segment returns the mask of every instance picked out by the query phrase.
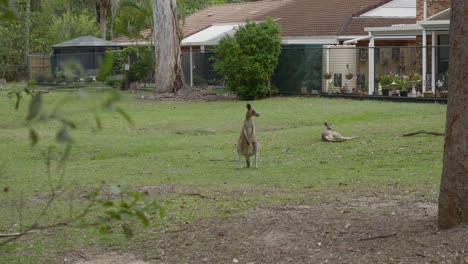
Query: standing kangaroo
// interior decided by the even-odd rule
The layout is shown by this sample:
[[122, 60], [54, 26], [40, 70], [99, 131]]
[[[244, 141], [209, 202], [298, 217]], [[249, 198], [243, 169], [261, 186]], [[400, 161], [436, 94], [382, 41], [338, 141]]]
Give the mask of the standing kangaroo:
[[359, 138], [357, 137], [345, 137], [341, 135], [333, 130], [330, 124], [326, 123], [324, 123], [327, 129], [322, 133], [322, 140], [328, 142], [339, 142], [352, 139]]
[[240, 155], [245, 156], [246, 162], [247, 167], [250, 167], [250, 157], [255, 155], [255, 168], [257, 168], [258, 155], [260, 148], [260, 143], [256, 140], [255, 125], [252, 118], [253, 116], [258, 117], [259, 115], [253, 107], [249, 104], [247, 104], [247, 110], [245, 118], [241, 132], [237, 144], [238, 160], [241, 167]]

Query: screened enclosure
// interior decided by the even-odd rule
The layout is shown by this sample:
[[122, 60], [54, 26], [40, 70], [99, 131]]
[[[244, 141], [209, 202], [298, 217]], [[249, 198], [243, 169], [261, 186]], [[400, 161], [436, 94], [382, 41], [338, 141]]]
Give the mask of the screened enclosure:
[[121, 46], [112, 42], [90, 36], [85, 36], [78, 38], [54, 45], [53, 44], [52, 68], [52, 74], [55, 76], [56, 71], [63, 71], [67, 64], [71, 64], [80, 65], [83, 69], [86, 75], [91, 76], [96, 76], [102, 61], [105, 55], [105, 51], [112, 49], [117, 49]]

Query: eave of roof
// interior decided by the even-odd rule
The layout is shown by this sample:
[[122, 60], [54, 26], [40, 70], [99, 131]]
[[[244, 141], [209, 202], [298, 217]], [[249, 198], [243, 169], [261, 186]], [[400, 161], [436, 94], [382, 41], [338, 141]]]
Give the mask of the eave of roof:
[[119, 46], [119, 45], [113, 42], [105, 40], [91, 36], [83, 36], [77, 38], [60, 43], [52, 46], [54, 48], [76, 47], [112, 47]]

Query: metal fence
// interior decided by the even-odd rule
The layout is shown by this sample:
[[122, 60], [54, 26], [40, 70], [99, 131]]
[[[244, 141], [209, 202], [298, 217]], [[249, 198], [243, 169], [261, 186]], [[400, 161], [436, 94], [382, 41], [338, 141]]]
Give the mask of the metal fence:
[[[346, 46], [299, 45], [295, 46], [284, 46], [281, 52], [278, 65], [272, 77], [271, 83], [277, 87], [282, 94], [352, 93], [376, 95], [382, 95], [387, 89], [392, 90], [399, 95], [401, 90], [404, 96], [408, 91], [409, 96], [421, 96], [425, 93], [433, 93], [446, 91], [448, 78], [447, 72], [448, 68], [448, 46], [427, 46], [426, 69], [423, 71], [422, 47], [404, 46], [376, 47], [377, 48]], [[217, 74], [213, 69], [213, 51], [209, 50], [202, 51], [192, 51], [191, 57], [189, 50], [183, 53], [183, 62], [186, 84], [195, 86], [224, 84], [224, 77]], [[369, 52], [374, 52], [374, 68], [370, 69]], [[372, 70], [374, 77], [369, 81]]]
[[[387, 88], [394, 91], [402, 91], [407, 90], [410, 96], [418, 96], [428, 92], [437, 93], [447, 91], [448, 46], [429, 46], [425, 48], [427, 54], [425, 71], [423, 65], [423, 48], [411, 46], [377, 47], [371, 49], [367, 47], [341, 46], [303, 45], [305, 46], [283, 46], [277, 67], [270, 82], [283, 94], [352, 93], [376, 95], [382, 95]], [[42, 55], [38, 56], [34, 55], [30, 56], [27, 66], [10, 66], [0, 65], [0, 70], [3, 70], [3, 76], [8, 75], [18, 79], [32, 79], [38, 82], [57, 82], [57, 72], [63, 71], [66, 64], [71, 61], [78, 61], [83, 69], [83, 78], [96, 75], [100, 67], [104, 53], [98, 54], [73, 54], [72, 58], [65, 55], [56, 56]], [[225, 85], [225, 78], [214, 71], [213, 65], [214, 50], [210, 50], [182, 51], [182, 60], [184, 76], [187, 86]], [[370, 69], [369, 57], [369, 52], [373, 52], [374, 62], [374, 67]]]

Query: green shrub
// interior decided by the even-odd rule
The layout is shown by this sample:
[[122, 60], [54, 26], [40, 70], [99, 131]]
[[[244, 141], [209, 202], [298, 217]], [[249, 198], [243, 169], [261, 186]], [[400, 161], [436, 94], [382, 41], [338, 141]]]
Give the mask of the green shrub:
[[72, 81], [73, 82], [78, 82], [79, 78], [83, 76], [84, 76], [84, 67], [78, 61], [74, 60], [68, 60], [63, 66], [63, 73], [67, 81], [68, 82]]
[[141, 81], [145, 80], [150, 79], [154, 72], [155, 68], [154, 63], [154, 53], [152, 48], [146, 47], [141, 47], [137, 49], [133, 47], [130, 47], [123, 50], [123, 55], [126, 57], [136, 57], [136, 60], [130, 63], [130, 67], [127, 74], [127, 78], [129, 83], [137, 81]]
[[241, 99], [248, 100], [270, 96], [273, 91], [270, 83], [270, 79], [278, 63], [278, 59], [281, 49], [280, 26], [274, 22], [270, 17], [265, 22], [259, 23], [247, 22], [245, 26], [241, 26], [233, 37], [229, 36], [222, 38], [215, 51], [214, 64], [214, 69], [220, 74], [227, 77], [226, 84], [228, 89], [238, 94]]
[[125, 76], [121, 74], [119, 75], [113, 75], [107, 76], [106, 80], [105, 78], [105, 83], [110, 86], [116, 88], [124, 88], [125, 86]]
[[108, 76], [111, 75], [114, 63], [114, 52], [109, 52], [108, 50], [105, 55], [103, 60], [100, 66], [96, 79], [101, 82], [107, 79]]
[[87, 83], [92, 83], [93, 82], [93, 78], [90, 76], [88, 76], [84, 78], [84, 82]]
[[[107, 84], [107, 78], [113, 76], [122, 75], [126, 75], [127, 83], [149, 79], [154, 72], [154, 53], [150, 47], [142, 47], [138, 48], [134, 47], [129, 47], [122, 50], [118, 50], [106, 51], [106, 54], [101, 64], [97, 77], [97, 81], [105, 81]], [[128, 72], [123, 71], [126, 63], [127, 63], [127, 58], [137, 58], [130, 65]], [[112, 80], [116, 78], [109, 78]]]

